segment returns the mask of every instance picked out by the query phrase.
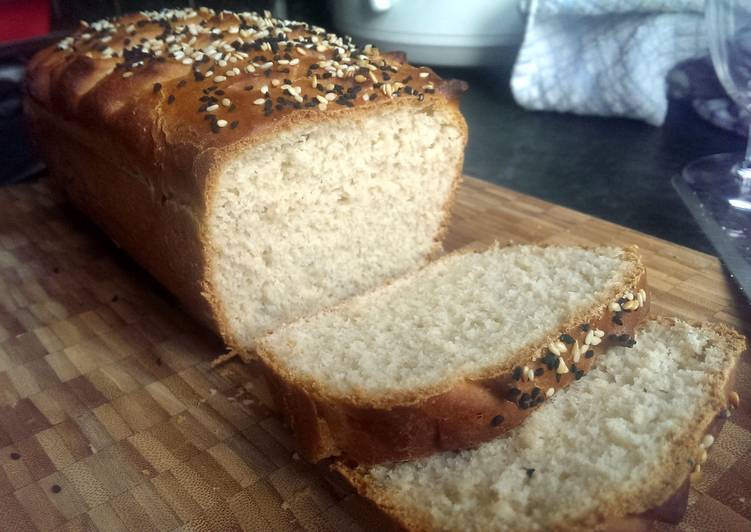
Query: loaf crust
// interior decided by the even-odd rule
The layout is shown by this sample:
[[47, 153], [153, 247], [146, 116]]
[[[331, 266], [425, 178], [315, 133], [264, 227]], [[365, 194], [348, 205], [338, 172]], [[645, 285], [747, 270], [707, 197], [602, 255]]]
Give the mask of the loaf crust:
[[[708, 434], [717, 437], [725, 421], [733, 409], [738, 407], [735, 386], [737, 363], [741, 356], [748, 351], [748, 344], [744, 336], [726, 325], [717, 323], [703, 323], [688, 321], [691, 325], [712, 331], [722, 337], [733, 355], [733, 364], [726, 368], [724, 374], [718, 375], [710, 382], [712, 391], [706, 408], [695, 418], [690, 426], [678, 429], [679, 435], [672, 446], [674, 450], [669, 462], [664, 464], [637, 492], [614, 492], [606, 504], [577, 521], [555, 523], [550, 529], [556, 531], [598, 531], [651, 530], [651, 522], [657, 520], [675, 523], [681, 519], [685, 510], [691, 481], [699, 476], [703, 438]], [[369, 484], [367, 480], [367, 467], [336, 461], [331, 464], [331, 468], [349, 482], [358, 493], [367, 499], [383, 512], [385, 521], [395, 530], [423, 531], [428, 532], [436, 529], [427, 507], [424, 512], [414, 511], [404, 512], [396, 505], [387, 492]], [[667, 324], [676, 323], [674, 318], [658, 317], [654, 319]], [[640, 506], [639, 511], [633, 511], [634, 506]]]
[[[305, 459], [314, 462], [333, 456], [347, 463], [364, 465], [412, 459], [440, 452], [470, 448], [501, 435], [521, 423], [544, 399], [549, 388], [560, 389], [575, 379], [572, 345], [561, 357], [569, 369], [568, 373], [559, 374], [542, 360], [549, 343], [563, 337], [582, 346], [590, 328], [604, 332], [601, 344], [592, 347], [595, 356], [586, 357], [582, 353], [575, 368], [585, 374], [597, 356], [614, 343], [626, 343], [632, 340], [634, 328], [649, 314], [649, 295], [637, 310], [617, 313], [617, 320], [607, 306], [628, 292], [634, 294], [647, 289], [646, 273], [636, 247], [626, 249], [626, 258], [633, 266], [622, 286], [614, 287], [600, 305], [572, 319], [544, 341], [530, 345], [516, 356], [514, 361], [469, 379], [428, 390], [419, 390], [410, 395], [392, 395], [376, 398], [359, 396], [343, 397], [331, 394], [319, 383], [290, 374], [276, 360], [276, 356], [261, 338], [256, 345], [263, 371], [276, 404], [293, 430], [300, 453]], [[514, 369], [540, 369], [544, 372], [532, 380], [514, 377]], [[524, 395], [537, 393], [529, 407], [525, 406]]]
[[[69, 38], [36, 54], [27, 67], [23, 107], [32, 136], [53, 175], [79, 209], [93, 219], [110, 237], [181, 300], [188, 310], [222, 335], [230, 346], [238, 347], [228, 328], [222, 305], [211, 284], [212, 252], [206, 225], [217, 181], [224, 164], [242, 151], [281, 132], [312, 123], [345, 120], [352, 116], [387, 113], [399, 106], [447, 109], [466, 143], [466, 125], [458, 109], [458, 97], [467, 87], [462, 81], [440, 79], [432, 70], [408, 65], [403, 54], [381, 54], [376, 48], [356, 49], [352, 44], [314, 26], [271, 18], [269, 14], [218, 12], [202, 8], [133, 14], [82, 26]], [[445, 203], [442, 223], [434, 238], [433, 254], [438, 251], [448, 223], [450, 207], [461, 178], [461, 159], [454, 170], [454, 190]], [[211, 47], [225, 53], [220, 61], [209, 57]], [[329, 94], [336, 98], [323, 106], [316, 97]], [[178, 42], [190, 47], [171, 49]], [[259, 98], [272, 104], [255, 105]], [[200, 61], [190, 56], [202, 52]]]

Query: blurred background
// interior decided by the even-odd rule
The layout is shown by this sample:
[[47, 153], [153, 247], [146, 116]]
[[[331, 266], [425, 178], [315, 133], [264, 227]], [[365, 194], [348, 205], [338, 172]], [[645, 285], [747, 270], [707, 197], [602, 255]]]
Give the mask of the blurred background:
[[[187, 0], [0, 0], [0, 133], [7, 141], [2, 151], [0, 182], [16, 182], [39, 173], [41, 169], [23, 134], [18, 96], [25, 61], [37, 50], [75, 28], [80, 20], [94, 20], [138, 10], [205, 5], [216, 9], [271, 10], [275, 16], [306, 21], [351, 35], [361, 43], [372, 42], [385, 50], [405, 50], [412, 63], [432, 65], [440, 75], [468, 80], [470, 88], [460, 104], [470, 126], [465, 173], [708, 253], [716, 252], [672, 186], [671, 180], [688, 161], [717, 152], [742, 151], [745, 141], [737, 121], [707, 120], [716, 111], [716, 93], [723, 93], [706, 61], [700, 0], [652, 0], [649, 11], [643, 11], [648, 1], [606, 2], [490, 0], [284, 0], [270, 1], [236, 0], [194, 2]], [[691, 76], [701, 78], [705, 99], [688, 81]], [[687, 70], [675, 72], [673, 63], [690, 64]], [[612, 11], [618, 18], [606, 18]]]

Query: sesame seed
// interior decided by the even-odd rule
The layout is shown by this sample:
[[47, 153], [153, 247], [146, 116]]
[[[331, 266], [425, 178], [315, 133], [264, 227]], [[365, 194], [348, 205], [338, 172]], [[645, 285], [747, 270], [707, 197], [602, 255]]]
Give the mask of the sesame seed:
[[133, 72], [129, 71], [127, 71], [122, 74], [122, 78], [128, 78], [132, 76], [133, 76]]
[[273, 66], [273, 62], [267, 62], [263, 64], [262, 64], [260, 68], [263, 70], [267, 70], [271, 68]]
[[263, 85], [260, 90], [262, 94], [268, 94], [269, 91], [268, 86], [269, 85]]
[[185, 58], [181, 61], [183, 65], [190, 65], [193, 63], [193, 59], [189, 58]]
[[219, 109], [219, 105], [217, 104], [212, 104], [206, 108], [206, 111], [211, 112], [215, 111]]
[[551, 388], [548, 388], [545, 395], [549, 398], [555, 393], [555, 389], [553, 387], [549, 387]]
[[557, 368], [556, 369], [556, 373], [560, 375], [565, 374], [569, 372], [569, 370], [564, 360], [560, 357], [559, 356], [559, 361], [560, 361]]
[[281, 84], [281, 81], [278, 79], [273, 79], [271, 82], [272, 86], [277, 87]]
[[221, 102], [223, 106], [228, 107], [231, 105], [231, 100], [228, 98], [223, 98]]
[[266, 100], [265, 98], [259, 98], [252, 102], [256, 105], [264, 105], [264, 104]]
[[363, 83], [368, 80], [367, 79], [366, 77], [360, 74], [359, 74], [353, 77], [357, 83]]
[[251, 73], [255, 72], [256, 69], [255, 68], [252, 64], [249, 64], [245, 66], [245, 70], [247, 73]]
[[709, 449], [713, 444], [715, 440], [714, 436], [710, 434], [706, 434], [703, 438], [701, 443], [701, 447], [705, 449]]
[[323, 104], [327, 104], [328, 100], [324, 97], [320, 95], [316, 95], [316, 99]]
[[425, 78], [429, 77], [429, 73], [427, 72], [420, 72], [419, 75], [420, 78]]
[[740, 397], [737, 391], [732, 391], [729, 395], [729, 403], [732, 408], [738, 408], [740, 403]]
[[708, 458], [708, 454], [706, 450], [707, 449], [702, 449], [699, 458], [699, 462], [700, 464], [704, 464], [707, 460]]
[[221, 128], [227, 126], [228, 124], [228, 122], [226, 120], [220, 119], [216, 121], [217, 126]]
[[609, 304], [608, 309], [612, 312], [618, 312], [622, 310], [620, 305], [616, 302], [613, 302]]
[[325, 111], [327, 109], [327, 105], [323, 103], [319, 103], [318, 105], [318, 109], [322, 111]]
[[293, 66], [299, 64], [300, 61], [299, 58], [295, 58], [291, 60], [290, 59], [289, 64]]
[[331, 92], [327, 93], [325, 95], [326, 100], [331, 101], [335, 100], [337, 97], [337, 95], [335, 93]]
[[215, 77], [214, 76], [213, 80], [215, 83], [219, 83], [225, 81], [227, 78], [225, 76], [219, 75]]

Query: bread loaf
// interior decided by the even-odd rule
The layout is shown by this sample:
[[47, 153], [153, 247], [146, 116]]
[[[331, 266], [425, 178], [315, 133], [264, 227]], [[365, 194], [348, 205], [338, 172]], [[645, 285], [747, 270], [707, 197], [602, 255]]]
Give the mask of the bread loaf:
[[332, 455], [362, 464], [408, 459], [442, 451], [467, 448], [496, 437], [524, 421], [531, 411], [560, 389], [587, 373], [598, 352], [611, 343], [633, 345], [633, 328], [648, 312], [645, 271], [636, 249], [523, 246], [485, 249], [449, 255], [408, 276], [313, 316], [285, 325], [257, 342], [257, 352], [267, 374], [275, 400], [293, 428], [302, 455], [313, 462]]
[[695, 325], [668, 319], [651, 321], [638, 331], [635, 348], [614, 347], [596, 361], [596, 367], [587, 376], [555, 395], [509, 435], [461, 453], [444, 453], [416, 461], [352, 469], [339, 464], [338, 469], [367, 497], [372, 499], [405, 528], [412, 530], [501, 531], [586, 530], [640, 530], [635, 526], [646, 519], [679, 520], [687, 505], [689, 475], [699, 473], [722, 424], [738, 397], [733, 390], [734, 368], [746, 346], [744, 338], [723, 325]]
[[466, 88], [462, 82], [441, 80], [431, 69], [409, 66], [400, 54], [384, 54], [304, 23], [272, 18], [269, 14], [218, 12], [202, 8], [147, 12], [85, 24], [60, 43], [38, 53], [28, 65], [24, 106], [31, 132], [47, 165], [74, 203], [198, 316], [217, 330], [234, 346], [252, 349], [254, 337], [290, 319], [307, 314], [423, 265], [440, 246], [453, 196], [459, 182], [467, 128], [458, 108], [458, 95]]

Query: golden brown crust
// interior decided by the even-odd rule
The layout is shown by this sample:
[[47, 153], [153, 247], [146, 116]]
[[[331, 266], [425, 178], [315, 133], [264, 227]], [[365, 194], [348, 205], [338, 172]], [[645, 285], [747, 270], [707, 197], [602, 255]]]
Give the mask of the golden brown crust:
[[[24, 102], [29, 127], [53, 175], [63, 184], [75, 205], [96, 221], [116, 242], [175, 294], [193, 313], [222, 334], [229, 345], [238, 346], [228, 328], [221, 303], [210, 283], [213, 256], [205, 222], [223, 164], [240, 152], [283, 131], [314, 122], [343, 120], [366, 113], [387, 113], [396, 106], [437, 107], [448, 110], [466, 142], [466, 125], [458, 109], [458, 95], [467, 87], [460, 82], [444, 81], [429, 69], [411, 66], [396, 54], [381, 54], [376, 48], [356, 49], [352, 43], [308, 24], [273, 19], [267, 14], [219, 12], [187, 9], [134, 14], [81, 26], [72, 36], [36, 54], [27, 67]], [[447, 200], [442, 226], [437, 231], [433, 252], [439, 249], [448, 221], [451, 198]], [[454, 192], [460, 180], [461, 163], [455, 173]]]
[[[499, 436], [521, 423], [547, 396], [588, 372], [595, 355], [611, 344], [632, 342], [634, 328], [648, 313], [649, 297], [635, 310], [615, 313], [607, 307], [628, 292], [637, 302], [640, 289], [646, 297], [646, 273], [635, 248], [627, 248], [624, 258], [632, 265], [623, 283], [605, 295], [601, 304], [563, 324], [560, 330], [550, 332], [544, 340], [530, 345], [505, 364], [468, 377], [456, 378], [422, 389], [373, 397], [354, 393], [344, 396], [330, 392], [323, 383], [291, 373], [262, 339], [258, 342], [257, 351], [277, 405], [294, 431], [301, 454], [309, 461], [317, 461], [332, 456], [362, 464], [370, 464], [411, 459], [443, 451], [469, 448]], [[563, 367], [547, 348], [551, 342], [559, 342], [562, 337], [570, 342], [561, 358], [568, 372], [559, 374], [556, 367]], [[582, 351], [591, 329], [601, 331], [602, 343]], [[580, 352], [574, 363], [574, 349]]]
[[[732, 396], [737, 362], [748, 347], [745, 337], [725, 324], [687, 322], [693, 325], [713, 332], [721, 337], [726, 347], [727, 362], [722, 373], [710, 381], [711, 392], [700, 413], [692, 422], [691, 426], [683, 428], [671, 446], [674, 451], [667, 462], [633, 492], [620, 491], [609, 498], [595, 510], [576, 521], [557, 523], [549, 530], [562, 531], [606, 530], [632, 530], [656, 519], [664, 520], [666, 508], [672, 522], [677, 516], [675, 510], [666, 507], [681, 502], [676, 499], [681, 490], [689, 486], [692, 473], [696, 474], [702, 451], [708, 450], [701, 444], [707, 434], [716, 438], [729, 411], [737, 407]], [[407, 510], [391, 497], [387, 491], [368, 482], [366, 466], [353, 467], [340, 461], [332, 463], [332, 469], [343, 476], [361, 496], [366, 497], [385, 513], [403, 530], [418, 531], [428, 531], [440, 529], [440, 524], [434, 523], [427, 509], [422, 510], [413, 508]], [[660, 317], [654, 319], [664, 323], [676, 323], [676, 319]]]

